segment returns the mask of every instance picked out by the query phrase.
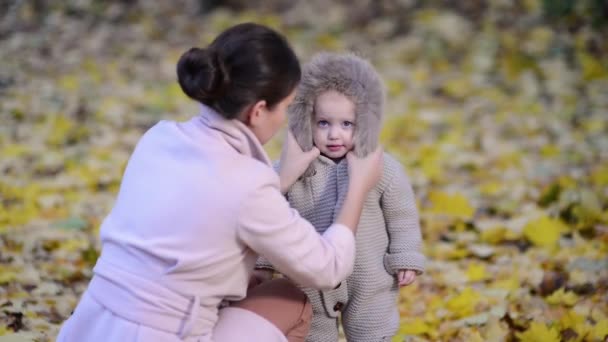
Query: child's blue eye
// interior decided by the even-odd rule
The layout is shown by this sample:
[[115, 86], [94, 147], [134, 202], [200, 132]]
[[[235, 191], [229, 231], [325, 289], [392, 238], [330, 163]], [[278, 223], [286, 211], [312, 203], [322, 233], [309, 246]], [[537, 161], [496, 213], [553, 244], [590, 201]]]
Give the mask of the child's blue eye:
[[321, 120], [317, 123], [319, 127], [325, 127], [329, 125], [329, 122], [325, 120]]
[[345, 121], [343, 124], [344, 127], [351, 128], [355, 125], [354, 124], [353, 122]]

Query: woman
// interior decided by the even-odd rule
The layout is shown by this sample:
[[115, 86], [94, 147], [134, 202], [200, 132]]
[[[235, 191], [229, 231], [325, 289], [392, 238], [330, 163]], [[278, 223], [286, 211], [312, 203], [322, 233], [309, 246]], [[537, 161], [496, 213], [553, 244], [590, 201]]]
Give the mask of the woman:
[[300, 285], [323, 289], [334, 287], [352, 272], [354, 257], [354, 235], [364, 198], [380, 177], [382, 158], [379, 150], [362, 160], [349, 155], [349, 190], [337, 221], [321, 236], [288, 205], [280, 191], [296, 181], [319, 152], [302, 153], [292, 135], [288, 135], [282, 157], [283, 167], [277, 177], [262, 146], [280, 129], [300, 78], [300, 63], [284, 38], [269, 28], [254, 24], [241, 24], [224, 31], [205, 49], [192, 48], [179, 59], [177, 70], [179, 83], [186, 94], [201, 103], [201, 113], [187, 122], [161, 121], [143, 135], [129, 161], [115, 205], [101, 226], [102, 253], [94, 269], [93, 278], [71, 318], [62, 327], [57, 341], [304, 341], [312, 312], [305, 295], [287, 280], [273, 280], [247, 290], [257, 256], [261, 255], [273, 263], [278, 270]]

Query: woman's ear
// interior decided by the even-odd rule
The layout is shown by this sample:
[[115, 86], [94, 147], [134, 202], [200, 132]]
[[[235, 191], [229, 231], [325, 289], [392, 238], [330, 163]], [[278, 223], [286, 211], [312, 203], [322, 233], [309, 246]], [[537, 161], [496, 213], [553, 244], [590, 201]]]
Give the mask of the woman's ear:
[[261, 100], [256, 102], [247, 109], [243, 117], [243, 121], [249, 126], [255, 127], [259, 124], [260, 120], [262, 120], [267, 110], [267, 104], [265, 100]]

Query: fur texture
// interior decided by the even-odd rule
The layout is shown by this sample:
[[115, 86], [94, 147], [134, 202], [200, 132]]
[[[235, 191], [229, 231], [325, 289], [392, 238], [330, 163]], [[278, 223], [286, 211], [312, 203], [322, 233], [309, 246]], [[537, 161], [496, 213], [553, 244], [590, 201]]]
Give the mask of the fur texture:
[[314, 106], [316, 98], [321, 94], [329, 90], [334, 90], [348, 97], [355, 105], [354, 153], [359, 157], [363, 157], [375, 150], [378, 144], [378, 140], [382, 122], [385, 100], [385, 89], [380, 77], [368, 61], [353, 54], [319, 53], [308, 63], [304, 66], [302, 79], [298, 87], [296, 96], [288, 111], [289, 128], [304, 151], [310, 151], [313, 147], [313, 136], [312, 127], [314, 119]]

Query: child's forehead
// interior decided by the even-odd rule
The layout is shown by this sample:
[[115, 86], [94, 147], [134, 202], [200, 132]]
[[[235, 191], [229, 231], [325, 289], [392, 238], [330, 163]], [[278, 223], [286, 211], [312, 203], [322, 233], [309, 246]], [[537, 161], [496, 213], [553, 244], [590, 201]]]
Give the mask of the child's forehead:
[[315, 99], [314, 105], [315, 109], [314, 112], [318, 114], [330, 115], [334, 115], [336, 112], [346, 114], [352, 114], [354, 115], [356, 104], [351, 98], [344, 94], [334, 90], [328, 90], [319, 94]]
[[327, 100], [345, 100], [350, 102], [353, 103], [353, 100], [345, 93], [344, 92], [337, 89], [327, 89], [319, 91], [316, 95], [315, 102], [317, 102]]

